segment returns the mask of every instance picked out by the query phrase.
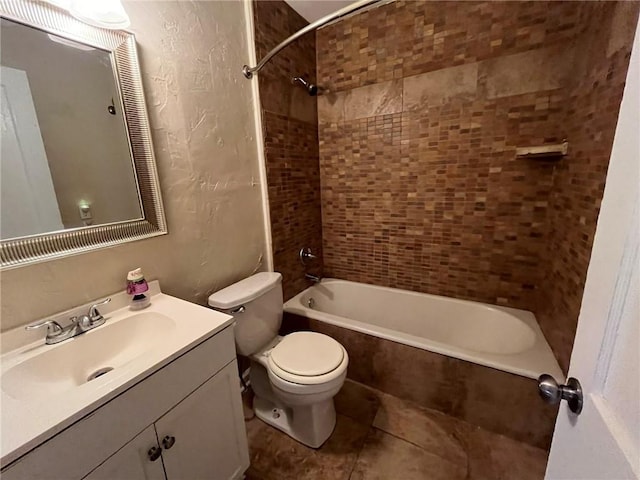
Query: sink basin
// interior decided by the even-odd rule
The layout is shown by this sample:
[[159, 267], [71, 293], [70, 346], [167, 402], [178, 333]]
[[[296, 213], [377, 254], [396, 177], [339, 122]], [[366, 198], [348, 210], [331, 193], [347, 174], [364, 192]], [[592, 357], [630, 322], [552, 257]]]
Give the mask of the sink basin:
[[29, 399], [44, 391], [49, 395], [56, 395], [82, 386], [90, 382], [105, 381], [122, 367], [156, 347], [162, 339], [172, 335], [177, 326], [171, 318], [157, 312], [145, 312], [131, 315], [113, 323], [107, 322], [100, 327], [55, 345], [40, 347], [40, 352], [6, 371], [2, 377], [2, 389], [4, 393], [16, 399]]
[[[130, 296], [123, 291], [110, 295], [112, 301], [100, 311], [107, 318], [104, 325], [54, 345], [45, 345], [45, 332], [41, 330], [26, 331], [23, 326], [0, 334], [0, 424], [0, 465], [7, 465], [111, 400], [217, 333], [231, 326], [234, 317], [162, 293], [158, 281], [151, 281], [148, 286], [152, 304], [141, 311], [130, 311]], [[71, 316], [85, 313], [95, 301], [46, 317], [55, 321], [66, 322]]]

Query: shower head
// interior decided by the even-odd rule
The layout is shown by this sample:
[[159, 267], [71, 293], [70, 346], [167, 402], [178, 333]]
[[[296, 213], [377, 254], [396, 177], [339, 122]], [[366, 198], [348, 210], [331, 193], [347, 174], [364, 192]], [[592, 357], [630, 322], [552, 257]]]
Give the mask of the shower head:
[[292, 78], [292, 83], [295, 84], [299, 83], [301, 85], [305, 88], [310, 96], [316, 96], [318, 92], [318, 87], [315, 85], [307, 81], [302, 77], [296, 77]]

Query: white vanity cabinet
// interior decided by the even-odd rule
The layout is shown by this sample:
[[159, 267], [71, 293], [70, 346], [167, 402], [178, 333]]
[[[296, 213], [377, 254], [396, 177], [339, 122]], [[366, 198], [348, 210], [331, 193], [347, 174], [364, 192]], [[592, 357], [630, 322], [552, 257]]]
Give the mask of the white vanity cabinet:
[[238, 424], [238, 417], [243, 414], [238, 408], [235, 392], [238, 383], [236, 363], [232, 362], [172, 409], [87, 476], [84, 480], [112, 480], [116, 479], [139, 480], [165, 480], [165, 473], [167, 480], [231, 479], [241, 477], [246, 467], [246, 444], [244, 424]]
[[[204, 479], [221, 480], [241, 478], [249, 465], [248, 449], [239, 386], [232, 327], [229, 326], [177, 358], [11, 464], [2, 470], [2, 480], [73, 479], [98, 480], [200, 480]], [[155, 446], [156, 455], [149, 454]]]
[[249, 463], [247, 455], [247, 441], [241, 402], [239, 398], [238, 373], [236, 362], [234, 361], [155, 423], [155, 427], [162, 449], [162, 457], [166, 475], [168, 480], [192, 479], [226, 479], [242, 477]]
[[85, 480], [114, 480], [118, 479], [127, 480], [165, 480], [165, 474], [160, 456], [158, 456], [154, 462], [149, 457], [149, 453], [150, 449], [158, 445], [155, 428], [150, 426], [132, 440], [87, 476], [86, 475]]

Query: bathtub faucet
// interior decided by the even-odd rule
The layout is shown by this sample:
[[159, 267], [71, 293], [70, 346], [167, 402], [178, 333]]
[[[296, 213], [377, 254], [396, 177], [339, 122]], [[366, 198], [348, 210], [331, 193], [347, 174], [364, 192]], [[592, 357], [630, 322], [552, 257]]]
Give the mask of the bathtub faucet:
[[320, 278], [322, 277], [314, 275], [307, 273], [306, 272], [305, 277], [308, 281], [309, 280], [314, 283], [320, 283], [322, 279]]

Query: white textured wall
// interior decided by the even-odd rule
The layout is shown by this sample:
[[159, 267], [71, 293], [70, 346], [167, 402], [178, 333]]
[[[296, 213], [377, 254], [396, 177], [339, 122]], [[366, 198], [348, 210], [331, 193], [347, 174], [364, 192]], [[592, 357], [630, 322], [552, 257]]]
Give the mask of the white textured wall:
[[3, 272], [1, 276], [1, 328], [5, 330], [124, 288], [126, 271], [138, 266], [143, 268], [148, 279], [159, 279], [164, 291], [184, 299], [204, 304], [209, 293], [265, 267], [265, 236], [260, 174], [251, 83], [242, 77], [240, 69], [249, 57], [244, 6], [240, 1], [153, 1], [129, 2], [125, 3], [137, 38], [150, 118], [169, 230], [169, 235], [90, 253]]

